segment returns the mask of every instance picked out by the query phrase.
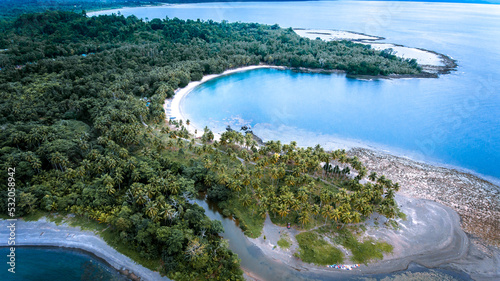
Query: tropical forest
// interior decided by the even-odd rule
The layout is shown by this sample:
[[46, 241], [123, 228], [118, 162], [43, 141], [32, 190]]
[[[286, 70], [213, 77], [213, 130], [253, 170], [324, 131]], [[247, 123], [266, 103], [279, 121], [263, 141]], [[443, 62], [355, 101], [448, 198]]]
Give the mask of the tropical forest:
[[[340, 243], [356, 252], [355, 260], [362, 264], [391, 250], [390, 246], [370, 241], [363, 245], [349, 231], [349, 225], [357, 224], [376, 212], [390, 220], [403, 215], [398, 209], [394, 197], [400, 186], [375, 173], [369, 173], [358, 158], [349, 156], [342, 150], [326, 151], [321, 147], [298, 147], [295, 141], [285, 145], [279, 141], [260, 142], [249, 128], [228, 128], [217, 140], [207, 127], [199, 139], [188, 133], [190, 122], [167, 120], [163, 106], [165, 100], [174, 96], [176, 90], [209, 74], [215, 74], [238, 67], [263, 64], [284, 67], [297, 70], [342, 71], [350, 75], [384, 76], [419, 74], [421, 70], [415, 60], [405, 59], [352, 42], [312, 40], [298, 36], [293, 30], [274, 25], [188, 20], [173, 18], [143, 20], [133, 16], [112, 15], [88, 17], [84, 12], [48, 11], [23, 15], [0, 22], [0, 160], [3, 171], [16, 166], [16, 193], [19, 216], [29, 217], [44, 214], [69, 214], [82, 221], [102, 226], [102, 235], [108, 243], [141, 264], [174, 280], [243, 280], [239, 259], [228, 247], [227, 241], [221, 238], [224, 228], [219, 221], [209, 219], [193, 199], [201, 194], [218, 206], [224, 216], [235, 218], [248, 237], [259, 237], [266, 216], [279, 225], [291, 224], [301, 230], [316, 228], [325, 233], [335, 232]], [[342, 253], [333, 247], [319, 247], [332, 253], [324, 257], [315, 253], [322, 241], [316, 232], [305, 232], [296, 238], [301, 247], [296, 256], [304, 261], [324, 265], [343, 261]], [[0, 207], [3, 217], [7, 218], [7, 189], [1, 189]], [[0, 181], [7, 182], [7, 173], [0, 173]]]

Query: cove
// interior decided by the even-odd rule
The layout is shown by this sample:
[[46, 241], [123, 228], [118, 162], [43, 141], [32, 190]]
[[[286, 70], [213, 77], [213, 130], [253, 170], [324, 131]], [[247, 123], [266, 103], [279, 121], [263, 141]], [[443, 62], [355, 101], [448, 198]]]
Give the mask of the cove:
[[[7, 273], [8, 264], [2, 265], [2, 272], [0, 275], [2, 280], [20, 281], [25, 280], [50, 280], [71, 281], [75, 280], [102, 281], [124, 281], [129, 280], [114, 269], [110, 267], [104, 262], [83, 251], [71, 249], [52, 247], [16, 247], [16, 274]], [[0, 247], [0, 256], [5, 257], [8, 253], [8, 247]]]
[[[216, 132], [223, 132], [228, 124], [237, 130], [243, 125], [250, 125], [256, 135], [266, 140], [296, 141], [301, 145], [313, 146], [319, 144], [328, 149], [359, 146], [388, 150], [392, 153], [408, 156], [412, 159], [466, 168], [475, 172], [498, 178], [500, 173], [496, 166], [500, 161], [500, 155], [497, 151], [500, 146], [500, 129], [497, 123], [500, 100], [492, 105], [491, 100], [471, 100], [470, 96], [451, 91], [441, 91], [455, 87], [452, 81], [444, 77], [437, 79], [394, 79], [364, 80], [348, 78], [342, 74], [299, 73], [290, 70], [258, 69], [220, 77], [201, 84], [180, 102], [186, 116], [200, 129], [207, 125]], [[473, 103], [476, 114], [463, 115], [463, 105]]]
[[259, 248], [250, 242], [241, 230], [232, 219], [223, 217], [220, 213], [215, 205], [206, 200], [204, 195], [199, 195], [191, 202], [197, 204], [205, 209], [205, 213], [210, 219], [221, 221], [225, 231], [221, 234], [223, 238], [229, 240], [229, 248], [238, 255], [241, 260], [242, 270], [261, 280], [298, 280], [373, 280], [368, 278], [391, 280], [398, 278], [418, 278], [419, 274], [425, 273], [426, 280], [472, 280], [466, 273], [442, 269], [429, 269], [414, 263], [410, 264], [407, 270], [384, 274], [360, 275], [356, 276], [343, 274], [343, 272], [330, 272], [320, 273], [297, 269], [271, 259], [263, 254]]
[[[314, 134], [327, 136], [320, 144], [330, 142], [345, 143], [348, 138], [364, 145], [370, 145], [415, 159], [467, 169], [496, 183], [500, 182], [500, 171], [495, 164], [500, 163], [500, 96], [499, 92], [500, 60], [500, 5], [390, 1], [303, 1], [305, 2], [209, 3], [130, 8], [95, 12], [90, 15], [108, 14], [120, 12], [124, 16], [134, 15], [140, 18], [169, 18], [236, 21], [275, 24], [285, 27], [348, 30], [386, 38], [385, 42], [426, 49], [447, 55], [458, 61], [457, 71], [441, 76], [437, 79], [417, 79], [378, 81], [352, 81], [342, 76], [300, 75], [281, 79], [277, 77], [290, 75], [273, 73], [274, 77], [264, 78], [270, 71], [261, 70], [224, 78], [224, 83], [213, 81], [203, 87], [214, 86], [217, 82], [218, 91], [239, 79], [244, 81], [231, 89], [232, 93], [240, 98], [245, 97], [237, 107], [233, 102], [233, 108], [217, 107], [223, 105], [214, 93], [213, 99], [204, 98], [204, 106], [190, 104], [190, 100], [186, 100], [185, 111], [197, 125], [204, 127], [207, 121], [218, 122], [220, 128], [230, 117], [240, 117], [255, 124], [261, 123], [261, 137], [270, 139], [297, 140], [303, 136], [311, 139]], [[287, 93], [283, 88], [293, 79], [309, 80], [311, 85], [300, 87], [301, 94]], [[292, 123], [294, 116], [300, 116], [298, 124]], [[318, 111], [321, 115], [312, 114], [311, 107], [316, 114], [316, 104], [320, 107]], [[265, 115], [257, 116], [247, 111], [255, 111]], [[328, 92], [330, 88], [335, 89], [335, 97]], [[247, 112], [236, 112], [244, 106]], [[252, 89], [244, 89], [244, 85], [250, 85]], [[256, 103], [261, 100], [269, 104], [259, 103], [257, 108]], [[311, 81], [324, 81], [318, 85]], [[297, 134], [287, 136], [284, 132]], [[243, 89], [251, 92], [240, 93]], [[262, 135], [265, 127], [267, 135]]]

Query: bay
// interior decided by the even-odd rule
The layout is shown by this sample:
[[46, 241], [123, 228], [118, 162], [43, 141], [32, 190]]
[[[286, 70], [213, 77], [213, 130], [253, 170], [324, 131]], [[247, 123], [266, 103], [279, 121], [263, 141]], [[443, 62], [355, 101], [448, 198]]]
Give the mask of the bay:
[[414, 159], [454, 167], [477, 174], [496, 183], [500, 182], [500, 169], [496, 168], [500, 160], [500, 67], [500, 48], [500, 6], [481, 4], [375, 1], [315, 1], [309, 2], [212, 3], [121, 9], [120, 13], [126, 16], [133, 14], [140, 18], [170, 18], [239, 21], [272, 24], [277, 23], [283, 27], [296, 27], [347, 30], [385, 37], [385, 42], [426, 49], [447, 55], [457, 60], [458, 66], [456, 71], [435, 79], [410, 79], [366, 81], [350, 79], [340, 75], [295, 74], [270, 70], [257, 70], [252, 73], [236, 74], [201, 86], [188, 96], [184, 104], [184, 111], [190, 116], [193, 123], [203, 127], [207, 119], [219, 123], [218, 131], [237, 119], [245, 120], [254, 127], [259, 128], [264, 139], [296, 140], [303, 145], [340, 143], [344, 141], [385, 150]]

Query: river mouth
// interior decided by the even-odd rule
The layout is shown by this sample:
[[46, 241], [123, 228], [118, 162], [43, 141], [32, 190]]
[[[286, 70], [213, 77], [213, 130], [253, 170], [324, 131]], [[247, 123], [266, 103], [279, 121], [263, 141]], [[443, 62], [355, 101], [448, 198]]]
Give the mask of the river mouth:
[[[199, 194], [192, 202], [197, 204], [205, 209], [206, 215], [211, 219], [218, 220], [222, 222], [225, 232], [221, 234], [223, 238], [229, 240], [229, 248], [236, 253], [242, 261], [242, 267], [246, 274], [249, 280], [371, 280], [370, 278], [377, 280], [388, 278], [388, 280], [399, 278], [405, 278], [410, 279], [413, 277], [421, 276], [427, 280], [473, 280], [466, 273], [442, 268], [434, 268], [429, 264], [425, 267], [414, 262], [410, 262], [401, 268], [384, 273], [372, 273], [377, 270], [384, 270], [384, 265], [375, 266], [375, 271], [365, 266], [362, 271], [353, 272], [349, 271], [333, 271], [329, 270], [325, 267], [318, 267], [313, 265], [305, 264], [297, 260], [294, 264], [288, 264], [276, 259], [264, 252], [255, 243], [248, 239], [237, 225], [235, 221], [230, 218], [223, 217], [219, 210], [214, 203], [207, 201], [205, 194]], [[417, 205], [421, 205], [420, 201], [417, 200]], [[447, 212], [437, 207], [442, 212]]]

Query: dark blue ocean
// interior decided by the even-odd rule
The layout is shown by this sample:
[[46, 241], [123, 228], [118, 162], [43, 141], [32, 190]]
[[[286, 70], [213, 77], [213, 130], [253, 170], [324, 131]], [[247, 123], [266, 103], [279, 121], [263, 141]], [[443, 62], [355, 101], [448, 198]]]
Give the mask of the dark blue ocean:
[[0, 274], [0, 280], [5, 281], [105, 281], [123, 281], [130, 280], [123, 276], [116, 270], [108, 266], [103, 262], [86, 253], [81, 251], [62, 248], [42, 247], [16, 247], [16, 261], [15, 274], [8, 272], [9, 266], [6, 262], [8, 258], [6, 256], [11, 253], [7, 247], [0, 247], [0, 254], [2, 264]]

